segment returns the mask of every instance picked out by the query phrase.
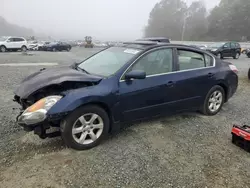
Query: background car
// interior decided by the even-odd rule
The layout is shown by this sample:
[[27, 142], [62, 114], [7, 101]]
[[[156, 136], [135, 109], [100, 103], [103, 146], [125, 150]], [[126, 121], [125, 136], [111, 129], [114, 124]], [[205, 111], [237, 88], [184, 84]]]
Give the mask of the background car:
[[246, 53], [247, 57], [250, 58], [250, 50], [247, 50]]
[[137, 39], [137, 41], [150, 41], [164, 43], [170, 43], [170, 39], [169, 39], [165, 37], [151, 37], [147, 38]]
[[110, 47], [94, 55], [80, 63], [67, 67], [60, 67], [49, 69], [41, 70], [24, 79], [15, 92], [15, 99], [22, 107], [24, 111], [17, 119], [19, 124], [29, 131], [33, 131], [42, 138], [46, 138], [48, 136], [46, 132], [51, 126], [60, 127], [60, 133], [67, 146], [80, 150], [92, 148], [100, 143], [102, 139], [106, 137], [109, 132], [119, 130], [122, 123], [149, 118], [160, 115], [169, 115], [175, 113], [187, 111], [201, 111], [203, 114], [212, 116], [218, 113], [221, 109], [224, 103], [228, 101], [237, 90], [238, 83], [237, 68], [230, 63], [215, 59], [213, 55], [203, 50], [197, 49], [183, 45], [170, 44], [147, 41], [138, 41], [125, 43], [119, 47]]
[[239, 43], [235, 42], [227, 42], [225, 43], [215, 43], [209, 46], [206, 50], [212, 53], [218, 57], [219, 58], [223, 59], [225, 57], [233, 57], [234, 59], [238, 59], [240, 57], [241, 53], [241, 47]]
[[38, 50], [38, 41], [29, 41], [27, 46], [29, 47], [27, 47], [28, 49], [29, 50]]
[[27, 42], [25, 38], [21, 37], [0, 37], [0, 50], [1, 52], [12, 51], [16, 51], [20, 50], [25, 51], [27, 50]]
[[46, 45], [44, 45], [42, 49], [45, 51], [54, 51], [52, 52], [61, 51], [70, 51], [71, 49], [71, 45], [67, 44], [69, 43], [61, 42], [52, 42]]

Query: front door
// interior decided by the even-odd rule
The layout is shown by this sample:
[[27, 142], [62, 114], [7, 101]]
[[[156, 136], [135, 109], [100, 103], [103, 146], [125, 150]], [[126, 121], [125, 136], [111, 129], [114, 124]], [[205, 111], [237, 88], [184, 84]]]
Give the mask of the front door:
[[232, 56], [231, 53], [231, 44], [229, 43], [225, 43], [227, 44], [224, 44], [222, 48], [223, 48], [222, 51], [222, 56], [225, 57], [231, 57]]
[[15, 49], [17, 45], [16, 44], [14, 40], [14, 38], [9, 38], [6, 43], [5, 46], [6, 44], [7, 49]]
[[166, 112], [169, 110], [165, 107], [167, 103], [175, 100], [175, 91], [174, 82], [172, 81], [173, 63], [173, 50], [170, 48], [161, 48], [150, 52], [146, 54], [142, 57], [129, 68], [127, 72], [134, 70], [142, 70], [146, 72], [146, 78], [141, 80], [126, 80], [122, 77], [119, 83], [119, 96], [121, 117], [122, 121], [129, 121], [137, 119], [141, 119], [160, 114], [165, 111]]

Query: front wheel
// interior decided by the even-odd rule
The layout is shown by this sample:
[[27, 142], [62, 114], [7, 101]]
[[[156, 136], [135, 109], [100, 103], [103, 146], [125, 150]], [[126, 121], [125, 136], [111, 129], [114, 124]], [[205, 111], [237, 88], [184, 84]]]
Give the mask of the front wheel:
[[206, 115], [212, 116], [217, 114], [221, 109], [225, 101], [225, 92], [223, 88], [221, 86], [217, 85], [212, 88], [211, 88], [206, 97], [201, 111], [202, 111], [203, 114]]
[[6, 52], [7, 50], [5, 46], [1, 46], [0, 49], [1, 52]]
[[109, 126], [110, 122], [109, 117], [105, 110], [95, 105], [88, 105], [79, 108], [74, 111], [70, 114], [62, 121], [60, 126], [61, 128], [61, 135], [63, 140], [67, 146], [77, 150], [83, 150], [92, 148], [100, 144], [100, 143], [107, 135], [109, 130]]

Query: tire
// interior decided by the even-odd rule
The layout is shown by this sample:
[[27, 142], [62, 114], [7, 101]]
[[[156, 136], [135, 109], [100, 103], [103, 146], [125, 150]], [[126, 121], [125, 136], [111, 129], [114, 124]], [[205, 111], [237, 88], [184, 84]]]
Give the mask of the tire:
[[248, 78], [250, 81], [250, 69], [249, 67], [248, 74]]
[[223, 57], [221, 53], [218, 53], [217, 56], [219, 59], [223, 59]]
[[236, 59], [239, 59], [240, 55], [238, 52], [237, 52], [235, 56], [232, 58]]
[[[202, 108], [201, 112], [205, 115], [212, 116], [217, 114], [221, 109], [225, 101], [225, 92], [223, 88], [221, 86], [217, 85], [213, 87], [212, 87], [208, 93], [206, 97], [203, 105]], [[221, 94], [221, 99], [216, 101], [216, 100], [214, 99], [218, 97], [214, 97], [213, 96], [217, 93], [217, 94]], [[214, 103], [213, 107], [215, 107], [214, 111], [212, 111], [210, 107], [211, 103]], [[220, 100], [220, 104], [221, 105], [214, 105], [218, 103], [219, 103]], [[210, 101], [212, 100], [212, 102]]]
[[248, 52], [247, 57], [250, 58], [250, 53], [249, 54]]
[[0, 51], [2, 52], [6, 52], [7, 50], [5, 46], [0, 46]]
[[22, 52], [26, 52], [27, 51], [27, 47], [26, 46], [22, 46], [21, 49]]
[[71, 49], [72, 48], [67, 48], [66, 52], [67, 50], [69, 52]]
[[[70, 114], [64, 119], [62, 121], [60, 126], [61, 134], [63, 140], [66, 145], [71, 148], [78, 150], [83, 150], [90, 149], [100, 144], [101, 141], [107, 136], [109, 131], [110, 123], [109, 117], [105, 110], [95, 105], [87, 105], [77, 109]], [[91, 120], [84, 118], [89, 118], [97, 116], [98, 117], [94, 120], [92, 124], [90, 122]], [[98, 122], [98, 126], [102, 125], [101, 129], [100, 127], [93, 128], [93, 127], [97, 126], [96, 123]], [[77, 132], [73, 133], [73, 128]], [[95, 136], [95, 138], [93, 134], [97, 135]], [[78, 119], [81, 118], [81, 121]], [[86, 123], [81, 123], [81, 122], [85, 122]], [[85, 139], [80, 139], [83, 138]]]

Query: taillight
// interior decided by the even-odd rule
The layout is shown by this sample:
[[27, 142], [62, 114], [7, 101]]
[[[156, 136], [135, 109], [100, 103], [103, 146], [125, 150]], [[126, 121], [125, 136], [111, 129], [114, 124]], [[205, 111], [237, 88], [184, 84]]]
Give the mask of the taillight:
[[237, 74], [238, 74], [238, 70], [236, 66], [234, 65], [229, 65], [230, 69]]

